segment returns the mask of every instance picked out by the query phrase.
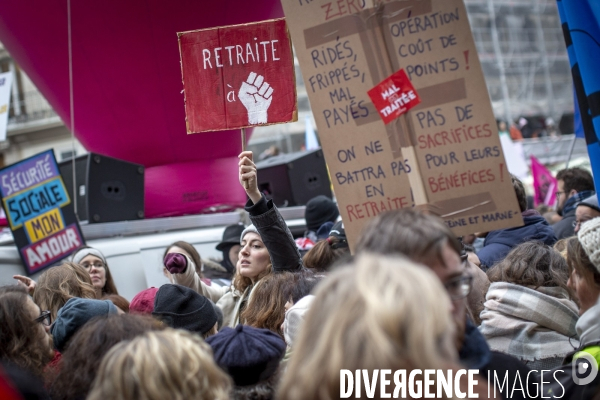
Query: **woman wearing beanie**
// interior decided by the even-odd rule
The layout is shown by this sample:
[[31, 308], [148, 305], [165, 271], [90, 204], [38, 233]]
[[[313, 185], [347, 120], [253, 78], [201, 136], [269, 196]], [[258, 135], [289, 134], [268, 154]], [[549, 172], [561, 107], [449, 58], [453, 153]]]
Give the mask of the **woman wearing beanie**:
[[[578, 349], [566, 356], [564, 365], [554, 370], [555, 381], [562, 385], [564, 389], [552, 384], [551, 390], [558, 395], [564, 391], [564, 398], [591, 398], [600, 386], [600, 373], [595, 376], [591, 372], [594, 368], [586, 368], [592, 363], [600, 364], [600, 218], [596, 218], [581, 226], [577, 237], [570, 238], [567, 244], [567, 262], [570, 272], [568, 286], [575, 292], [579, 305], [579, 313], [580, 317], [576, 324], [576, 330], [579, 336], [580, 344]], [[588, 382], [587, 378], [591, 378]]]
[[118, 292], [109, 269], [105, 256], [97, 249], [87, 246], [83, 246], [73, 253], [71, 261], [83, 267], [89, 274], [96, 292], [96, 298], [100, 299], [104, 296], [114, 294], [118, 295]]
[[240, 237], [241, 247], [235, 273], [231, 287], [219, 287], [206, 285], [196, 274], [186, 274], [189, 265], [193, 265], [191, 260], [184, 255], [177, 253], [167, 254], [164, 261], [166, 267], [173, 276], [175, 283], [192, 288], [204, 296], [208, 297], [220, 307], [224, 315], [223, 326], [235, 327], [240, 321], [240, 314], [246, 303], [255, 284], [263, 277], [274, 271], [300, 271], [303, 267], [302, 260], [292, 236], [280, 213], [271, 201], [267, 201], [258, 189], [257, 182], [257, 169], [252, 160], [252, 152], [246, 151], [239, 154], [239, 181], [245, 189], [249, 198], [245, 208], [248, 213], [253, 224], [244, 229]]

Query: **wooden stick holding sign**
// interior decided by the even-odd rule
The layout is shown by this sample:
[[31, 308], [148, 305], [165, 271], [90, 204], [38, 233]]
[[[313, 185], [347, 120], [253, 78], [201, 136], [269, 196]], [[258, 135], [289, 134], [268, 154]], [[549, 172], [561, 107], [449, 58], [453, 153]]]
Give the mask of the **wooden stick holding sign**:
[[[242, 152], [245, 152], [246, 150], [246, 128], [241, 128], [241, 136], [242, 148]], [[248, 181], [243, 181], [243, 185], [245, 190], [249, 189], [249, 186]]]

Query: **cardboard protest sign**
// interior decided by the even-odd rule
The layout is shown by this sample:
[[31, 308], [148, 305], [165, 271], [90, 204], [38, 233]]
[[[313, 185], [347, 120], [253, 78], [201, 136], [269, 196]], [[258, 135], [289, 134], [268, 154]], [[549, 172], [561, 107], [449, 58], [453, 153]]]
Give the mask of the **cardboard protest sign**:
[[224, 130], [260, 125], [292, 122], [297, 120], [297, 102], [293, 54], [285, 19], [276, 19], [251, 24], [235, 25], [178, 33], [185, 100], [187, 134], [207, 131]]
[[[308, 93], [349, 240], [352, 246], [368, 219], [386, 210], [420, 206], [441, 217], [457, 235], [488, 231], [522, 225], [521, 215], [506, 167], [486, 86], [462, 0], [409, 0], [375, 4], [371, 1], [281, 0], [306, 84]], [[404, 69], [422, 102], [386, 126], [366, 92], [400, 69]]]
[[29, 158], [0, 170], [0, 193], [2, 197], [2, 205], [21, 257], [29, 274], [34, 273], [66, 257], [79, 247], [85, 244], [68, 194], [57, 166], [53, 151], [49, 150]]

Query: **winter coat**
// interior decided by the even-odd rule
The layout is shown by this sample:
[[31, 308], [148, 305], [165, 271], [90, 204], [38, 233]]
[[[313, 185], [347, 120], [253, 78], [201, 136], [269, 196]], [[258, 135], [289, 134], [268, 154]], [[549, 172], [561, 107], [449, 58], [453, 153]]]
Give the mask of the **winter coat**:
[[580, 339], [580, 347], [566, 357], [563, 365], [554, 369], [548, 376], [554, 376], [549, 386], [544, 389], [545, 393], [555, 396], [555, 398], [572, 399], [590, 399], [597, 395], [600, 388], [600, 373], [597, 373], [594, 379], [584, 384], [575, 382], [574, 375], [580, 378], [589, 378], [593, 377], [589, 373], [581, 375], [577, 372], [579, 369], [579, 363], [588, 363], [590, 356], [596, 363], [597, 367], [600, 363], [600, 297], [596, 304], [584, 313], [577, 322], [576, 329]]
[[[532, 370], [512, 356], [492, 351], [490, 349], [483, 336], [468, 318], [462, 347], [459, 352], [460, 363], [467, 369], [478, 369], [480, 376], [487, 380], [492, 394], [495, 390], [490, 386], [494, 384], [494, 375], [498, 378], [496, 387], [497, 393], [501, 395], [503, 399], [526, 399], [537, 396], [538, 389], [534, 380], [526, 381], [524, 377]], [[512, 391], [512, 383], [520, 379], [523, 387], [523, 392], [519, 391]], [[502, 385], [505, 376], [510, 385]]]
[[551, 247], [557, 240], [552, 229], [544, 218], [536, 210], [528, 210], [522, 213], [524, 226], [492, 231], [487, 236], [484, 243], [484, 246], [477, 254], [481, 262], [481, 266], [484, 270], [490, 268], [505, 258], [508, 253], [515, 247], [520, 244], [527, 241], [540, 241]]

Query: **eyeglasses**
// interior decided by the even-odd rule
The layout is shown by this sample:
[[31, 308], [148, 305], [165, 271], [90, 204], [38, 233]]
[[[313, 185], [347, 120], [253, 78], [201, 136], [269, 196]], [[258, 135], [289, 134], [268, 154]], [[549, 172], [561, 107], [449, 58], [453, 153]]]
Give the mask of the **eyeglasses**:
[[88, 269], [92, 266], [97, 269], [105, 268], [105, 264], [101, 262], [87, 263], [88, 262], [80, 264], [82, 268]]
[[589, 219], [587, 220], [577, 221], [573, 221], [572, 226], [574, 227], [572, 228], [576, 228], [579, 224], [580, 227], [584, 224], [589, 221]]
[[450, 296], [452, 300], [458, 300], [468, 296], [472, 288], [473, 277], [469, 275], [464, 275], [453, 279], [445, 283], [444, 286]]
[[50, 326], [52, 321], [51, 314], [51, 312], [49, 311], [45, 311], [41, 312], [40, 316], [35, 319], [34, 320], [35, 323], [42, 323], [42, 325], [46, 326]]

